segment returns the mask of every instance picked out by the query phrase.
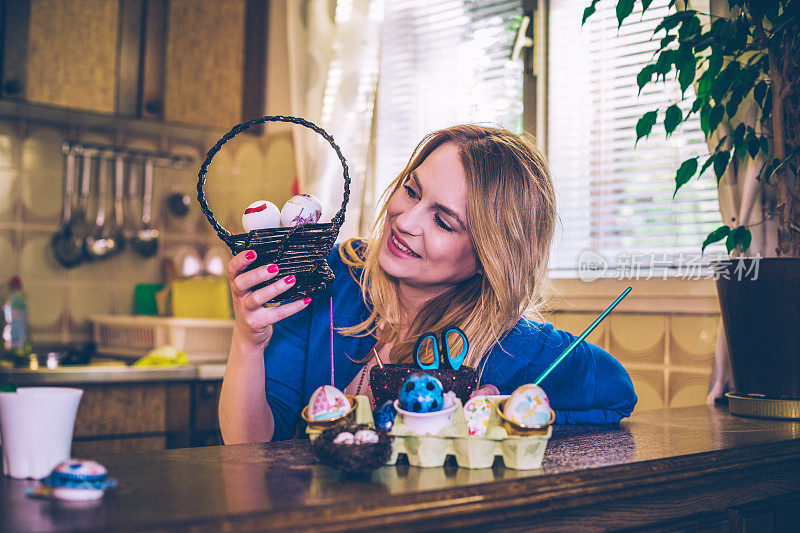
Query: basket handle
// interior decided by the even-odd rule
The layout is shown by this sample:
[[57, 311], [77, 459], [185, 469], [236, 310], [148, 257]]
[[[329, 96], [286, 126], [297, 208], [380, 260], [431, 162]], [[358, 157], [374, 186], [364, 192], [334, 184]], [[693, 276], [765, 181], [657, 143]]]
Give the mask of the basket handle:
[[350, 179], [348, 166], [344, 156], [332, 136], [323, 129], [313, 123], [301, 118], [296, 117], [280, 116], [266, 116], [258, 118], [239, 124], [233, 128], [221, 138], [217, 142], [207, 153], [199, 171], [197, 187], [198, 194], [197, 198], [203, 212], [211, 225], [223, 241], [231, 247], [233, 234], [220, 225], [215, 218], [205, 198], [204, 189], [208, 168], [213, 158], [223, 145], [239, 133], [254, 125], [269, 122], [285, 122], [300, 125], [310, 129], [322, 136], [331, 146], [335, 151], [343, 167], [344, 187], [343, 201], [339, 210], [333, 218], [332, 223], [337, 231], [343, 223], [350, 192]]

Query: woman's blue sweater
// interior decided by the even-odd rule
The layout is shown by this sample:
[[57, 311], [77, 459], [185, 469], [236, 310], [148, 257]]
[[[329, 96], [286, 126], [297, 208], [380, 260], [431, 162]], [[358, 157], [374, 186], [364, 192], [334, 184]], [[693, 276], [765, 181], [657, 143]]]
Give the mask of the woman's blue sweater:
[[[356, 278], [359, 272], [350, 270], [340, 259], [337, 245], [327, 260], [337, 277], [327, 290], [316, 294], [308, 308], [275, 324], [272, 337], [265, 351], [266, 394], [275, 422], [274, 440], [293, 438], [300, 413], [317, 387], [330, 383], [329, 299], [333, 297], [334, 327], [339, 328], [355, 325], [370, 316]], [[556, 414], [556, 423], [617, 423], [632, 412], [637, 400], [630, 377], [620, 363], [606, 351], [588, 342], [583, 342], [541, 383]], [[481, 382], [495, 385], [502, 394], [510, 394], [517, 386], [534, 381], [547, 367], [575, 338], [572, 334], [523, 318], [485, 357]], [[343, 390], [354, 378], [363, 365], [349, 359], [362, 359], [369, 354], [376, 342], [373, 337], [348, 337], [334, 333], [334, 358], [335, 386]]]

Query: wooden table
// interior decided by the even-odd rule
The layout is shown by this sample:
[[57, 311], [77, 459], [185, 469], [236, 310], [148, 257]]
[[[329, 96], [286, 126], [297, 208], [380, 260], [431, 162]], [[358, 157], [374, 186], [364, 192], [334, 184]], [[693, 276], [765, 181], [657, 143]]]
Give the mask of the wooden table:
[[314, 462], [308, 440], [274, 443], [141, 452], [96, 457], [121, 484], [94, 507], [77, 507], [57, 502], [29, 499], [22, 493], [34, 481], [0, 480], [0, 531], [99, 529], [232, 531], [249, 530], [344, 530], [371, 529], [412, 531], [475, 528], [489, 530], [650, 528], [675, 530], [700, 529], [742, 531], [797, 530], [800, 514], [800, 423], [742, 418], [729, 415], [726, 409], [705, 406], [640, 413], [620, 426], [557, 426], [546, 452], [542, 470], [516, 472], [496, 463], [493, 469], [467, 470], [448, 463], [444, 468], [425, 469], [401, 465], [382, 468], [367, 478], [352, 478]]

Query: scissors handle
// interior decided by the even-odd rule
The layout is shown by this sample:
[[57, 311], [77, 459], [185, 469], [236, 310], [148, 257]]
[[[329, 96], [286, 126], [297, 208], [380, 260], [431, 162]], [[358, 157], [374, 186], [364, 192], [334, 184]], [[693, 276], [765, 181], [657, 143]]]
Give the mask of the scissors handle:
[[[424, 370], [431, 370], [438, 369], [440, 356], [438, 341], [434, 333], [425, 333], [419, 337], [415, 345], [414, 352], [417, 365]], [[429, 339], [431, 340], [434, 354], [433, 362], [429, 364], [423, 364], [420, 357], [420, 351], [424, 342]]]
[[[443, 331], [442, 338], [442, 342], [445, 359], [449, 365], [454, 370], [458, 370], [462, 364], [468, 352], [469, 346], [468, 340], [464, 332], [459, 327], [451, 326]], [[451, 353], [450, 346], [448, 339], [448, 335], [453, 332], [456, 333], [461, 337], [463, 343], [461, 351], [457, 356], [453, 357]]]

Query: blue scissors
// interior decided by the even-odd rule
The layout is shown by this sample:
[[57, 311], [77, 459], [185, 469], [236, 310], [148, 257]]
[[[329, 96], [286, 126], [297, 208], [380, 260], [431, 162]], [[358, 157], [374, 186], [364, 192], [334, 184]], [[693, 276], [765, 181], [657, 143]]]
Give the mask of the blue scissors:
[[[469, 345], [467, 337], [462, 330], [455, 326], [451, 326], [444, 329], [442, 333], [441, 342], [433, 332], [427, 332], [420, 336], [415, 345], [414, 351], [416, 364], [423, 370], [429, 370], [438, 369], [440, 365], [440, 357], [444, 360], [445, 364], [454, 370], [458, 370], [462, 364], [468, 352]], [[429, 341], [433, 350], [433, 362], [428, 364], [423, 364], [420, 358], [420, 352], [423, 348], [423, 344], [427, 341]], [[451, 353], [451, 346], [448, 337], [452, 333], [456, 333], [462, 338], [462, 345], [460, 353], [454, 357]]]

